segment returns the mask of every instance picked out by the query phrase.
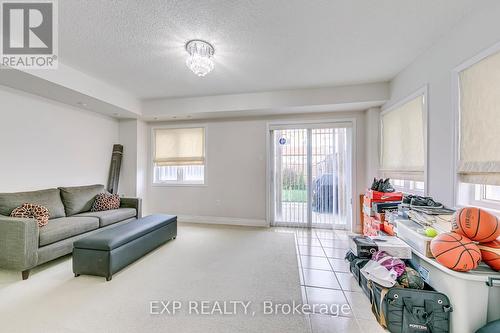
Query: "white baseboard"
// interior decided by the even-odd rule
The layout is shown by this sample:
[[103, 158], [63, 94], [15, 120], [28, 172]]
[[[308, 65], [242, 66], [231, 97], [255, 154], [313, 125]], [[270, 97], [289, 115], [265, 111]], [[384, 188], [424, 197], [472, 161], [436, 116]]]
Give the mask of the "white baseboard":
[[264, 227], [268, 227], [269, 225], [266, 220], [240, 218], [226, 217], [203, 216], [183, 215], [178, 215], [178, 222], [183, 223], [191, 223], [210, 224], [233, 225], [241, 226]]

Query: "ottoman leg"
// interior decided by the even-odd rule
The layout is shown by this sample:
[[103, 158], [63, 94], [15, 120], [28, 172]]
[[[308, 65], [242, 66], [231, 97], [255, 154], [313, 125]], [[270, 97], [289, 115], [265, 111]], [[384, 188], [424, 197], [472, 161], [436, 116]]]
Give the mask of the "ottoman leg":
[[112, 280], [112, 276], [108, 276], [107, 278], [106, 276], [106, 281], [111, 281]]
[[76, 277], [80, 276], [80, 274], [75, 273], [74, 276]]

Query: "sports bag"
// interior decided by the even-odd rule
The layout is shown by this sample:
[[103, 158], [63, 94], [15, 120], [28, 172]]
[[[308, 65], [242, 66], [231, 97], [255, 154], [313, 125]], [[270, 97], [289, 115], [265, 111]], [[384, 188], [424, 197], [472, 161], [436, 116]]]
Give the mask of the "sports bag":
[[365, 259], [356, 257], [352, 252], [348, 252], [345, 258], [349, 263], [349, 267], [351, 272], [354, 276], [359, 285], [360, 283], [360, 271], [369, 260], [370, 259]]
[[393, 333], [449, 333], [449, 319], [452, 309], [448, 297], [442, 293], [431, 290], [426, 290], [403, 288], [396, 287], [390, 288], [385, 288], [371, 281], [370, 286], [372, 294], [372, 311], [376, 317], [379, 323]]
[[359, 258], [352, 253], [352, 251], [350, 251], [346, 254], [345, 258], [349, 263], [350, 270], [354, 277], [365, 294], [369, 299], [371, 296], [370, 291], [367, 285], [368, 280], [361, 273], [361, 269], [371, 260], [363, 258]]

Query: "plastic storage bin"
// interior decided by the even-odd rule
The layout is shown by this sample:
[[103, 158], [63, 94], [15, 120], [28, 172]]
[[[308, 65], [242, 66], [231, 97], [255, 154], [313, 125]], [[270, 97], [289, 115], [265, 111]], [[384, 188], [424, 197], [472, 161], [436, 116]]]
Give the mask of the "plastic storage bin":
[[470, 333], [474, 332], [489, 322], [500, 319], [500, 274], [488, 268], [482, 267], [477, 271], [464, 273], [451, 270], [438, 263], [433, 259], [429, 258], [417, 251], [413, 250], [413, 255], [412, 262], [415, 267], [418, 267], [420, 272], [426, 275], [426, 282], [438, 291], [442, 292], [448, 296], [453, 307], [453, 312], [451, 315], [451, 321], [450, 332], [457, 333]]
[[430, 242], [433, 239], [417, 232], [418, 229], [422, 229], [423, 227], [412, 221], [403, 219], [396, 220], [397, 228], [397, 236], [403, 240], [415, 250], [429, 258], [434, 258], [430, 250]]

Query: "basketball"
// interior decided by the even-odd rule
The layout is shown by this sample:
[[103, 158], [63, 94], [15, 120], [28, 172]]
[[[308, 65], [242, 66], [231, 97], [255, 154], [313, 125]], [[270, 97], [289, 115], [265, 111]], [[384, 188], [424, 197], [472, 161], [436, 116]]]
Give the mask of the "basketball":
[[460, 234], [476, 242], [491, 242], [500, 236], [500, 225], [497, 217], [484, 210], [474, 207], [466, 207], [457, 212], [457, 216], [452, 226], [452, 231]]
[[482, 258], [485, 263], [490, 266], [493, 270], [500, 271], [500, 240], [496, 240], [488, 243], [483, 243], [478, 246], [481, 252]]
[[430, 248], [432, 253], [437, 261], [444, 266], [453, 270], [465, 272], [476, 268], [481, 260], [481, 252], [477, 245], [471, 240], [464, 236], [453, 232], [448, 233], [444, 233], [437, 236], [431, 241]]

